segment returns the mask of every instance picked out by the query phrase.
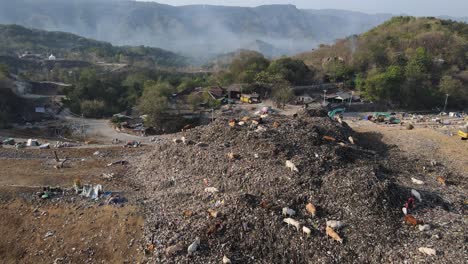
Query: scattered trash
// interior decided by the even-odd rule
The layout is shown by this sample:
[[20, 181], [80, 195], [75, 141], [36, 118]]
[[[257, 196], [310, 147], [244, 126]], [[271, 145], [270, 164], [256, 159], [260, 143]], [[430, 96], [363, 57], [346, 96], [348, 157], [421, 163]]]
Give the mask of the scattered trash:
[[39, 144], [37, 139], [28, 139], [26, 145], [28, 147], [33, 147], [41, 145]]
[[209, 145], [205, 143], [200, 142], [194, 145], [201, 148], [207, 148]]
[[254, 131], [258, 133], [266, 132], [268, 130], [263, 126], [258, 126], [258, 128]]
[[413, 226], [415, 226], [422, 223], [421, 221], [417, 220], [414, 216], [410, 215], [405, 215], [404, 220], [406, 224]]
[[280, 123], [276, 121], [273, 123], [273, 127], [275, 128], [279, 128], [280, 124]]
[[289, 160], [287, 160], [286, 163], [286, 167], [290, 169], [293, 172], [299, 172], [298, 168], [296, 167], [294, 163], [293, 163]]
[[94, 199], [98, 199], [99, 196], [103, 191], [102, 185], [98, 184], [96, 185], [84, 185], [82, 191], [81, 195], [88, 198]]
[[423, 185], [425, 183], [423, 181], [416, 179], [412, 177], [411, 179], [413, 183], [420, 185]]
[[101, 154], [100, 151], [96, 151], [92, 154], [95, 156], [97, 156]]
[[223, 264], [230, 264], [231, 262], [231, 260], [224, 255], [222, 261]]
[[329, 136], [323, 136], [323, 139], [329, 141], [335, 142], [337, 140], [333, 137]]
[[214, 187], [207, 187], [206, 189], [205, 187], [205, 192], [210, 193], [216, 193], [220, 191], [216, 188]]
[[429, 231], [431, 229], [430, 225], [426, 224], [422, 224], [424, 225], [419, 225], [418, 227], [420, 231]]
[[8, 138], [2, 141], [3, 145], [15, 145], [15, 140], [12, 138]]
[[311, 229], [305, 226], [303, 226], [302, 230], [305, 235], [306, 233], [307, 237], [310, 237], [311, 233]]
[[129, 141], [123, 146], [126, 147], [132, 148], [137, 148], [141, 146], [141, 142], [137, 141]]
[[128, 164], [128, 161], [122, 160], [113, 162], [107, 164], [107, 168], [108, 167], [115, 165], [123, 165], [121, 166]]
[[183, 246], [179, 243], [177, 244], [176, 244], [172, 246], [166, 248], [165, 253], [168, 256], [173, 256], [177, 254], [183, 250]]
[[295, 210], [291, 209], [287, 207], [286, 207], [282, 209], [282, 214], [285, 216], [294, 216], [296, 214]]
[[107, 199], [106, 204], [109, 205], [113, 205], [126, 203], [128, 200], [120, 195], [121, 194], [110, 194], [110, 197]]
[[208, 212], [211, 217], [216, 218], [220, 215], [219, 212], [216, 211], [212, 209], [208, 209]]
[[235, 127], [236, 123], [236, 120], [235, 119], [231, 119], [230, 121], [229, 119], [229, 126], [231, 127]]
[[294, 226], [297, 230], [298, 232], [300, 228], [300, 223], [297, 221], [291, 218], [286, 218], [282, 221], [288, 224], [289, 225], [290, 225]]
[[200, 244], [200, 240], [197, 236], [195, 240], [191, 245], [190, 244], [187, 250], [189, 255], [194, 253], [198, 248]]
[[340, 221], [334, 220], [330, 220], [326, 221], [326, 226], [329, 227], [330, 227], [334, 229], [339, 229], [343, 227], [344, 225], [344, 223]]
[[349, 136], [348, 139], [350, 143], [354, 145], [355, 143], [355, 142], [352, 136]]
[[45, 234], [44, 238], [47, 238], [52, 236], [56, 233], [53, 231], [49, 231]]
[[445, 178], [444, 178], [440, 176], [439, 176], [436, 178], [438, 182], [442, 185], [446, 185], [446, 182]]
[[316, 213], [316, 208], [312, 203], [308, 203], [306, 206], [306, 209], [309, 214], [315, 217]]
[[436, 254], [436, 250], [435, 250], [431, 248], [424, 247], [420, 247], [419, 249], [418, 247], [418, 251], [427, 255], [431, 256], [435, 256]]
[[193, 216], [194, 215], [193, 211], [189, 210], [184, 210], [183, 213], [184, 217], [189, 218]]
[[50, 149], [50, 143], [45, 143], [41, 145], [40, 144], [39, 149]]
[[337, 234], [339, 233], [336, 233], [334, 229], [328, 226], [326, 228], [326, 234], [334, 240], [340, 243], [344, 243], [343, 242], [342, 238]]
[[232, 152], [228, 153], [227, 155], [230, 161], [231, 160], [236, 160], [240, 158], [240, 155], [236, 154]]
[[406, 125], [406, 129], [409, 130], [413, 130], [414, 129], [414, 125], [410, 123], [409, 123]]
[[412, 188], [411, 193], [419, 202], [422, 202], [422, 199], [420, 193], [413, 189]]
[[102, 175], [103, 179], [109, 180], [109, 181], [113, 180], [113, 179], [115, 175], [114, 173], [103, 173]]

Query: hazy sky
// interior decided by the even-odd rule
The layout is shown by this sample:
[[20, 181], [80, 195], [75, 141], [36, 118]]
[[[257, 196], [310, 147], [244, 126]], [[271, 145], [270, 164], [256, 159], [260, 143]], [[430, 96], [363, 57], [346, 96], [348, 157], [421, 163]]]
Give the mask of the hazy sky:
[[174, 5], [204, 4], [219, 5], [246, 6], [255, 6], [269, 4], [293, 4], [300, 8], [323, 9], [329, 8], [359, 11], [370, 13], [382, 13], [405, 14], [420, 16], [433, 16], [446, 15], [463, 17], [468, 16], [468, 0], [223, 0], [144, 0]]

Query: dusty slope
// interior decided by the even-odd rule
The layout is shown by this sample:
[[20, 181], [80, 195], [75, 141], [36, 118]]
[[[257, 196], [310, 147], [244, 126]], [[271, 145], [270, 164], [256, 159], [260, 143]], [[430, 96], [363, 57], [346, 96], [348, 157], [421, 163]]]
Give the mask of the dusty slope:
[[[235, 263], [375, 263], [408, 261], [414, 263], [464, 263], [466, 247], [463, 241], [466, 230], [463, 215], [466, 197], [466, 185], [461, 176], [451, 173], [441, 165], [431, 166], [428, 161], [404, 159], [399, 152], [378, 141], [372, 143], [373, 152], [348, 143], [348, 136], [361, 137], [346, 126], [322, 117], [311, 117], [306, 115], [295, 118], [271, 116], [264, 120], [266, 131], [260, 132], [246, 126], [230, 128], [227, 119], [221, 118], [211, 125], [197, 128], [179, 135], [202, 145], [168, 142], [160, 145], [150, 155], [139, 160], [135, 168], [135, 179], [145, 187], [146, 235], [149, 243], [154, 243], [155, 249], [148, 257], [150, 261], [169, 263], [219, 263], [225, 254]], [[417, 218], [431, 225], [431, 230], [422, 232], [403, 223], [402, 206], [410, 196], [412, 187], [420, 192], [424, 200], [410, 212]], [[290, 207], [296, 211], [294, 219], [313, 230], [310, 238], [283, 223], [282, 207]], [[345, 227], [337, 231], [344, 240], [343, 245], [325, 236], [325, 220], [343, 220]], [[196, 254], [187, 254], [187, 248], [198, 236], [201, 242]], [[438, 256], [430, 257], [418, 252], [418, 247], [436, 248]], [[304, 208], [309, 201], [317, 206], [317, 215], [313, 218]], [[436, 175], [451, 179], [446, 187], [437, 184]], [[284, 166], [287, 159], [297, 165], [299, 172], [293, 172]], [[426, 181], [424, 186], [412, 184], [410, 176]], [[206, 193], [206, 187], [216, 187], [220, 192]], [[217, 211], [221, 216], [211, 217], [207, 210]], [[238, 159], [228, 159], [228, 153], [239, 154]], [[326, 140], [322, 136], [333, 136], [337, 141]]]

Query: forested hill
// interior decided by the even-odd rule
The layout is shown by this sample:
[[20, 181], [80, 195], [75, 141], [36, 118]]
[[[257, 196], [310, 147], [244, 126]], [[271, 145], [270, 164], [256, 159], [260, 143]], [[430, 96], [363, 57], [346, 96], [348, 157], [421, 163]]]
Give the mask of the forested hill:
[[468, 24], [461, 22], [431, 18], [396, 17], [361, 35], [351, 37], [338, 41], [333, 45], [323, 45], [315, 51], [301, 54], [296, 57], [305, 61], [308, 65], [320, 70], [326, 77], [336, 81], [345, 81], [361, 90], [365, 96], [372, 100], [392, 103], [403, 107], [418, 108], [425, 108], [439, 106], [443, 103], [446, 94], [449, 94], [451, 106], [460, 107], [468, 107]]
[[109, 43], [94, 40], [68, 33], [60, 32], [52, 32], [34, 29], [31, 29], [16, 25], [0, 25], [0, 55], [16, 56], [28, 52], [35, 54], [40, 54], [45, 58], [52, 54], [59, 58], [81, 60], [96, 62], [100, 61], [107, 62], [137, 64], [143, 66], [157, 66], [173, 67], [184, 66], [187, 61], [185, 57], [163, 49], [140, 46], [135, 47], [127, 46], [122, 47], [114, 46]]
[[268, 5], [256, 7], [217, 6], [203, 5], [173, 6], [161, 4], [151, 1], [109, 0], [4, 0], [0, 2], [0, 24], [15, 24], [47, 30], [64, 31], [95, 39], [109, 42], [116, 45], [144, 45], [161, 48], [198, 57], [229, 52], [239, 49], [248, 49], [257, 41], [267, 43], [273, 47], [266, 50], [257, 50], [268, 56], [279, 56], [308, 50], [321, 43], [331, 43], [336, 39], [363, 32], [383, 22], [393, 15], [387, 14], [368, 14], [356, 12], [333, 10], [301, 10], [292, 5]]

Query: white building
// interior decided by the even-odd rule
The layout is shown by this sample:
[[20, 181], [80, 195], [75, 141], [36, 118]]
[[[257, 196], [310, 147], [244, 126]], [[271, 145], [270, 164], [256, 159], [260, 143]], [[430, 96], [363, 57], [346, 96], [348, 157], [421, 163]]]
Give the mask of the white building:
[[56, 58], [52, 53], [48, 58], [48, 60], [55, 61], [56, 59]]

